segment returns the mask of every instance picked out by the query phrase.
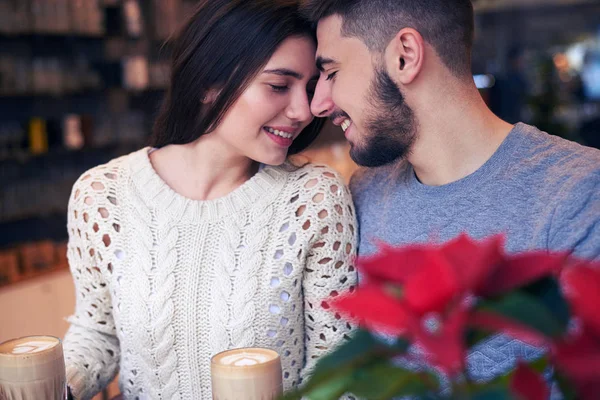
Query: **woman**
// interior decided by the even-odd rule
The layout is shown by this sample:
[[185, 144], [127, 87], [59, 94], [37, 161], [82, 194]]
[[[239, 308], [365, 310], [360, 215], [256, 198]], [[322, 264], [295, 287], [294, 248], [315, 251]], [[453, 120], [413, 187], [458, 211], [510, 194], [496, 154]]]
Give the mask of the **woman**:
[[327, 168], [306, 165], [298, 167], [286, 162], [286, 157], [305, 148], [317, 134], [321, 121], [313, 121], [308, 105], [318, 74], [314, 66], [315, 40], [310, 26], [297, 15], [294, 2], [279, 0], [205, 0], [175, 39], [170, 88], [153, 132], [151, 146], [88, 171], [75, 183], [69, 205], [69, 260], [77, 291], [77, 307], [64, 343], [68, 383], [75, 398], [90, 398], [120, 373], [120, 388], [125, 398], [174, 399], [179, 398], [210, 399], [210, 356], [227, 349], [254, 346], [274, 349], [281, 355], [285, 390], [296, 385], [317, 360], [347, 334], [351, 328], [333, 314], [323, 300], [351, 288], [357, 280], [352, 261], [355, 251], [355, 217], [349, 193], [338, 176]]

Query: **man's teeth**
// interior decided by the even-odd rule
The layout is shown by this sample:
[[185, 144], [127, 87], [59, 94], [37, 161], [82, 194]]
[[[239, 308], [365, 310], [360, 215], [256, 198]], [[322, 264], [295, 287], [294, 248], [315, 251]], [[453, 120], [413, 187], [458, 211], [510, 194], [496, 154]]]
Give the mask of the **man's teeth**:
[[266, 127], [265, 129], [270, 133], [287, 139], [291, 139], [293, 136], [293, 134], [285, 132], [270, 128], [271, 127]]
[[348, 119], [347, 119], [342, 122], [341, 127], [344, 132], [349, 128], [352, 122]]

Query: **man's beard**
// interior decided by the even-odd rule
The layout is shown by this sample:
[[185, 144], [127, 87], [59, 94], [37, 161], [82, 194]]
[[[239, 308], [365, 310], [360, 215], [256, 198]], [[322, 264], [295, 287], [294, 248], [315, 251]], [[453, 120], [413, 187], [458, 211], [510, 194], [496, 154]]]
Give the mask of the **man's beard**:
[[412, 109], [405, 103], [404, 98], [400, 90], [390, 77], [385, 70], [378, 68], [370, 87], [368, 103], [370, 107], [366, 113], [366, 117], [364, 137], [358, 139], [359, 143], [351, 143], [350, 155], [357, 164], [368, 167], [377, 167], [392, 163], [401, 158], [405, 158], [409, 153], [416, 138], [416, 121]]

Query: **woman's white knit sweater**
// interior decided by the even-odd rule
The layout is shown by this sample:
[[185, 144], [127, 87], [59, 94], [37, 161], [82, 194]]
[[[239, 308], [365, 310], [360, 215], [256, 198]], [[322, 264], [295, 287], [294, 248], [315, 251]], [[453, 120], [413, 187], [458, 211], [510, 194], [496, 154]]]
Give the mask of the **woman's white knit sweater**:
[[77, 304], [64, 344], [68, 382], [76, 398], [89, 399], [120, 373], [120, 388], [126, 399], [211, 399], [210, 356], [227, 349], [256, 346], [275, 349], [281, 356], [285, 389], [298, 384], [302, 376], [314, 366], [316, 359], [331, 350], [352, 328], [330, 310], [325, 300], [352, 288], [357, 283], [353, 262], [356, 246], [356, 222], [350, 194], [338, 175], [326, 167], [308, 165], [298, 168], [288, 164], [278, 167], [266, 167], [227, 196], [216, 200], [198, 201], [185, 198], [173, 191], [154, 171], [146, 148], [87, 171], [74, 185], [69, 204], [68, 228], [70, 237], [68, 257], [76, 288]]

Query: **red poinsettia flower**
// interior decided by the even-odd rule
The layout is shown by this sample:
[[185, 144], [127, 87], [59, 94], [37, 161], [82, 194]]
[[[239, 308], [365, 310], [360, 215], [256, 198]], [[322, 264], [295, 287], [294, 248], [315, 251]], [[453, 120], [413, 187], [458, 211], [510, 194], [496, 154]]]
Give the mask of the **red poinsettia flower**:
[[576, 386], [578, 395], [581, 400], [597, 400], [600, 392], [600, 380], [596, 379], [595, 381], [587, 381], [579, 382], [575, 381]]
[[374, 256], [358, 258], [357, 263], [367, 282], [392, 282], [405, 287], [407, 301], [423, 312], [438, 310], [441, 304], [445, 304], [462, 293], [470, 293], [484, 297], [500, 295], [533, 282], [545, 276], [555, 276], [560, 272], [568, 257], [567, 253], [550, 253], [543, 251], [537, 251], [514, 255], [506, 255], [503, 250], [504, 236], [498, 235], [479, 241], [475, 241], [466, 235], [462, 234], [443, 245], [413, 245], [402, 247], [393, 247], [383, 243], [379, 243], [379, 252]]
[[566, 375], [575, 383], [579, 396], [583, 399], [596, 399], [600, 389], [600, 317], [597, 308], [600, 303], [600, 263], [580, 261], [564, 270], [560, 277], [561, 286], [575, 316], [575, 321], [579, 326], [571, 330], [567, 337], [557, 342], [553, 349], [554, 358], [558, 369]]
[[347, 295], [334, 299], [330, 301], [331, 305], [336, 309], [346, 314], [351, 314], [356, 321], [361, 325], [374, 330], [390, 335], [399, 336], [405, 333], [407, 329], [409, 319], [412, 318], [410, 311], [400, 299], [398, 293], [393, 293], [394, 287], [390, 286], [386, 291], [385, 285], [373, 284], [366, 284], [358, 288], [355, 294]]
[[522, 362], [519, 362], [510, 383], [510, 388], [512, 393], [518, 396], [519, 399], [526, 400], [547, 400], [550, 396], [550, 390], [546, 382], [542, 376], [531, 368], [530, 366]]
[[577, 329], [566, 338], [556, 343], [553, 349], [554, 361], [558, 369], [568, 377], [574, 384], [581, 399], [587, 400], [596, 399], [600, 390], [600, 338], [591, 333], [589, 329], [585, 327]]
[[469, 313], [469, 307], [466, 302], [462, 302], [453, 309], [444, 317], [434, 314], [430, 314], [419, 319], [414, 318], [410, 320], [410, 326], [409, 331], [411, 339], [423, 350], [425, 359], [432, 365], [436, 366], [445, 373], [452, 375], [464, 370], [467, 350], [464, 336], [467, 324]]
[[446, 243], [440, 250], [453, 267], [454, 272], [458, 278], [461, 284], [461, 289], [466, 292], [477, 292], [482, 285], [489, 280], [490, 275], [501, 266], [505, 259], [505, 255], [503, 249], [505, 238], [501, 235], [496, 235], [478, 242], [473, 240], [465, 234], [461, 234], [455, 239]]
[[600, 380], [600, 338], [593, 335], [584, 327], [577, 329], [566, 338], [556, 343], [554, 351], [554, 357], [558, 367], [571, 377], [581, 381]]
[[507, 256], [488, 278], [484, 284], [478, 289], [478, 295], [486, 297], [500, 295], [508, 292], [516, 288], [523, 287], [544, 277], [553, 276], [558, 276], [565, 264], [568, 258], [568, 253], [549, 253], [545, 251], [533, 251], [525, 253]]
[[549, 255], [545, 253], [532, 253], [516, 256], [507, 256], [502, 249], [504, 240], [502, 236], [495, 236], [477, 242], [462, 234], [455, 239], [443, 245], [414, 245], [403, 247], [394, 247], [384, 244], [379, 244], [379, 253], [370, 257], [359, 258], [357, 264], [364, 277], [364, 284], [355, 293], [332, 300], [333, 306], [341, 312], [354, 315], [363, 326], [389, 334], [406, 337], [421, 347], [431, 363], [449, 374], [459, 372], [464, 366], [465, 343], [464, 334], [467, 326], [505, 332], [534, 345], [546, 344], [546, 338], [530, 329], [493, 313], [476, 312], [472, 310], [474, 296], [490, 293], [499, 294], [530, 283], [544, 276], [554, 274], [561, 268], [565, 259], [565, 255]]
[[418, 244], [401, 247], [394, 247], [382, 242], [377, 242], [378, 250], [374, 255], [359, 257], [357, 260], [357, 267], [364, 273], [366, 281], [395, 283], [399, 285], [403, 285], [409, 277], [425, 263], [435, 247], [431, 245]]
[[359, 259], [358, 265], [365, 278], [365, 284], [352, 295], [344, 296], [333, 301], [335, 308], [348, 314], [352, 314], [363, 326], [393, 335], [406, 337], [420, 346], [431, 364], [450, 374], [461, 371], [464, 366], [465, 351], [464, 334], [468, 317], [468, 307], [464, 306], [464, 295], [485, 278], [494, 263], [485, 262], [492, 258], [499, 260], [501, 238], [497, 237], [479, 244], [463, 235], [443, 246], [433, 245], [419, 245], [397, 248], [382, 244], [376, 256]]
[[595, 333], [596, 336], [600, 337], [600, 314], [597, 309], [600, 304], [600, 263], [584, 262], [580, 262], [564, 270], [560, 277], [560, 281], [562, 289], [576, 316], [581, 319], [586, 326]]
[[494, 236], [477, 243], [464, 234], [443, 245], [414, 245], [396, 248], [385, 244], [379, 244], [379, 251], [375, 256], [359, 258], [356, 263], [364, 276], [366, 282], [385, 282], [396, 283], [404, 288], [406, 301], [417, 311], [421, 313], [437, 311], [452, 300], [467, 292], [473, 292], [488, 279], [492, 271], [500, 265], [503, 260], [502, 244], [504, 240], [502, 236]]

